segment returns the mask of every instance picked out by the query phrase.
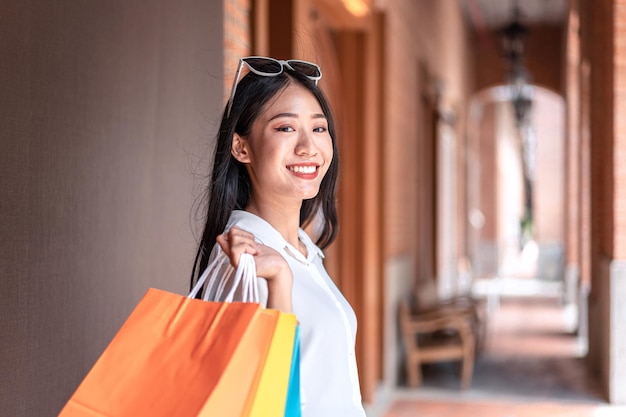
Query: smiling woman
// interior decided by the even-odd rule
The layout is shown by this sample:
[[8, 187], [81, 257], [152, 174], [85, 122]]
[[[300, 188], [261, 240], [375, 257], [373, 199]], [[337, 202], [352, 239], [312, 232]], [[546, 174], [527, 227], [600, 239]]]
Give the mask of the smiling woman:
[[[267, 307], [295, 313], [300, 324], [301, 346], [301, 401], [302, 415], [308, 417], [364, 417], [355, 355], [356, 317], [353, 310], [325, 270], [322, 250], [334, 240], [337, 231], [336, 190], [338, 171], [338, 158], [334, 123], [327, 100], [317, 85], [322, 73], [316, 64], [295, 60], [283, 61], [261, 57], [241, 58], [229, 101], [224, 112], [217, 139], [212, 176], [209, 186], [205, 228], [198, 249], [191, 282], [192, 287], [210, 262], [218, 257], [227, 258], [235, 268], [242, 253], [254, 255], [261, 303]], [[303, 229], [314, 220], [322, 218], [319, 236], [312, 240]], [[224, 268], [222, 275], [223, 285], [232, 287], [235, 277]], [[246, 68], [250, 70], [239, 82], [241, 72]]]

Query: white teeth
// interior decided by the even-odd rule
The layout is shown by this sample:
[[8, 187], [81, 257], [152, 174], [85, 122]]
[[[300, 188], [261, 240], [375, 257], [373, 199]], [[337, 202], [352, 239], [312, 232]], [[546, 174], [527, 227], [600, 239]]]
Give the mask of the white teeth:
[[311, 174], [315, 172], [316, 170], [316, 166], [291, 166], [290, 168], [293, 172], [307, 174]]

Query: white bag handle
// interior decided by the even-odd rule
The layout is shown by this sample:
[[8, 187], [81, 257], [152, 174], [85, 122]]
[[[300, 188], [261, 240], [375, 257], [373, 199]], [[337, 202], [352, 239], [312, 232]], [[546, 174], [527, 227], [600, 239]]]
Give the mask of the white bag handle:
[[[212, 289], [215, 288], [214, 298], [218, 299], [222, 299], [228, 279], [233, 273], [234, 268], [230, 264], [230, 259], [226, 256], [221, 256], [221, 247], [220, 251], [213, 261], [207, 267], [189, 294], [187, 298], [195, 298], [206, 282], [208, 282], [204, 292], [203, 300], [207, 301]], [[243, 252], [240, 256], [239, 263], [229, 292], [223, 300], [232, 303], [236, 289], [241, 286], [242, 302], [260, 302], [256, 273], [256, 268], [253, 255]]]

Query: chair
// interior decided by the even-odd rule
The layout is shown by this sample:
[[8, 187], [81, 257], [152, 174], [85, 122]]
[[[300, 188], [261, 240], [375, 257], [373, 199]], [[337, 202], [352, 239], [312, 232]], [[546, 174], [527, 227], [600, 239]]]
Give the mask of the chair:
[[465, 312], [451, 310], [445, 311], [436, 311], [417, 314], [412, 312], [407, 300], [402, 300], [399, 306], [399, 318], [406, 356], [406, 368], [409, 386], [418, 387], [422, 384], [421, 364], [426, 363], [440, 362], [456, 360], [462, 361], [461, 382], [461, 388], [465, 389], [470, 386], [474, 364], [475, 346], [475, 339], [470, 316]]
[[411, 300], [411, 310], [414, 315], [422, 316], [426, 315], [430, 316], [443, 315], [449, 316], [456, 315], [464, 317], [470, 324], [474, 336], [475, 346], [475, 353], [480, 352], [483, 346], [486, 335], [486, 318], [481, 313], [482, 309], [479, 306], [479, 302], [470, 295], [458, 295], [449, 299], [442, 300], [438, 298], [436, 284], [433, 280], [421, 280], [416, 283], [415, 295]]

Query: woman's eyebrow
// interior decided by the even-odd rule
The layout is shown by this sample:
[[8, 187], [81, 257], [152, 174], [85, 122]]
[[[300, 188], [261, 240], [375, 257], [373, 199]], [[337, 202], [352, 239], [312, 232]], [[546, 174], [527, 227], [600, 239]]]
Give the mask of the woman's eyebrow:
[[[295, 118], [299, 117], [299, 115], [295, 113], [291, 113], [287, 112], [285, 113], [280, 113], [275, 115], [268, 119], [268, 123], [269, 122], [275, 119], [284, 117]], [[326, 119], [326, 116], [322, 113], [316, 113], [318, 114], [313, 114], [311, 118], [314, 119]]]
[[277, 114], [268, 119], [268, 122], [278, 118], [284, 117], [297, 118], [298, 116], [297, 114], [293, 113], [281, 113]]

